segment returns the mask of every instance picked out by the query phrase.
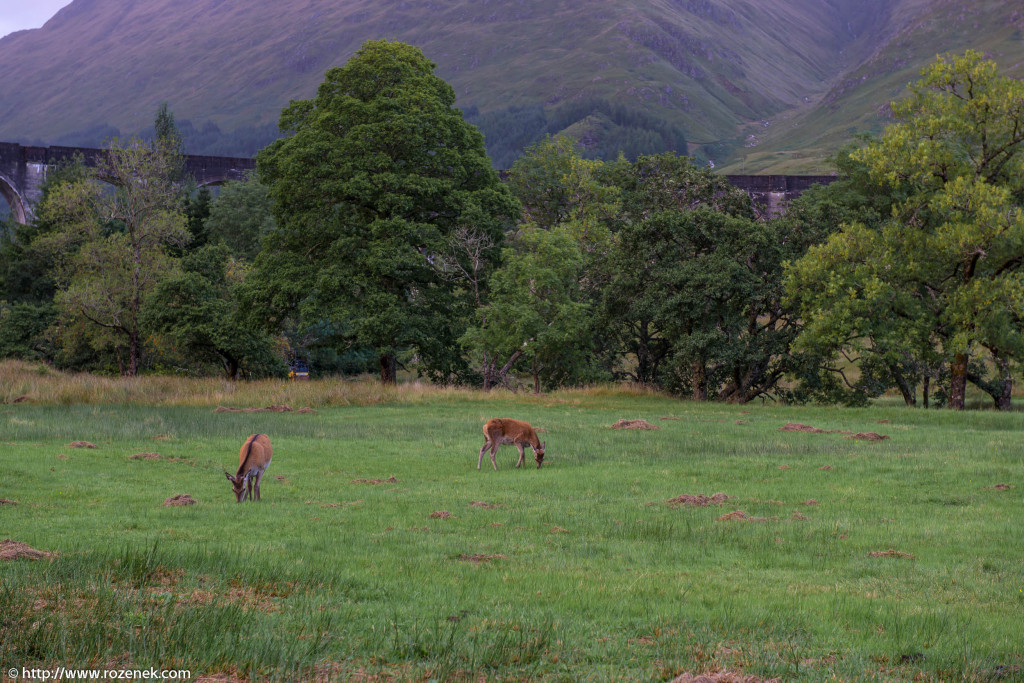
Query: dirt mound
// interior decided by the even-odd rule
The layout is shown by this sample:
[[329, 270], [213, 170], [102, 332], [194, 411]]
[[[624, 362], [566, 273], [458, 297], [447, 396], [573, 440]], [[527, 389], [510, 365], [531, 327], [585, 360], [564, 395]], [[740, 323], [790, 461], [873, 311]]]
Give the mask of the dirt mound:
[[855, 433], [843, 438], [854, 440], [881, 441], [889, 438], [889, 436], [871, 432], [865, 433]]
[[[263, 408], [240, 408], [219, 406], [212, 412], [219, 413], [246, 413], [269, 412], [292, 412], [293, 410], [289, 405], [271, 405]], [[308, 411], [313, 409], [306, 409]]]
[[720, 505], [730, 498], [730, 497], [723, 493], [716, 493], [709, 497], [702, 494], [689, 495], [691, 494], [683, 494], [674, 498], [665, 501], [665, 503], [671, 507], [687, 506], [704, 507], [711, 505]]
[[163, 504], [165, 506], [182, 506], [193, 505], [198, 502], [188, 494], [178, 494], [165, 500]]
[[13, 500], [2, 498], [0, 498], [0, 506], [7, 505], [18, 505], [18, 502]]
[[804, 515], [797, 511], [794, 511], [791, 517], [792, 521], [808, 521], [810, 518]]
[[848, 434], [852, 432], [841, 430], [825, 430], [808, 425], [799, 423], [788, 423], [780, 428], [779, 431], [792, 432], [815, 433], [841, 433]]
[[817, 500], [813, 499], [811, 499], [804, 501], [803, 504], [809, 506], [814, 506], [819, 504]]
[[469, 561], [478, 564], [497, 559], [507, 559], [505, 555], [499, 554], [460, 554], [457, 558], [461, 561]]
[[641, 419], [631, 420], [621, 419], [610, 427], [613, 429], [629, 429], [652, 430], [661, 429]]
[[780, 678], [765, 679], [752, 675], [746, 675], [741, 672], [729, 671], [719, 671], [719, 672], [696, 674], [687, 672], [673, 679], [669, 683], [782, 683]]
[[985, 490], [1010, 490], [1016, 488], [1012, 485], [1004, 484], [998, 484]]
[[907, 559], [914, 559], [914, 555], [891, 549], [883, 551], [876, 551], [868, 552], [867, 555], [874, 558], [883, 557], [891, 557]]
[[73, 448], [83, 448], [94, 449], [98, 448], [96, 445], [86, 441], [73, 441], [66, 447]]
[[833, 470], [833, 467], [829, 465], [825, 465], [819, 468], [821, 470], [829, 471]]
[[449, 511], [442, 510], [432, 512], [429, 516], [436, 519], [442, 519], [442, 520], [451, 518], [455, 517]]
[[356, 479], [349, 482], [352, 484], [361, 484], [376, 485], [386, 483], [398, 483], [398, 479], [392, 476], [385, 480], [377, 479]]
[[491, 504], [481, 501], [472, 501], [468, 507], [474, 507], [486, 509], [496, 509], [502, 506], [499, 504]]
[[158, 453], [154, 452], [144, 452], [142, 453], [138, 453], [131, 456], [130, 455], [130, 459], [137, 460], [141, 459], [150, 460], [156, 460], [161, 459], [162, 456]]
[[17, 397], [13, 399], [10, 403], [15, 404], [31, 400], [30, 396], [26, 394]]
[[53, 553], [38, 550], [31, 547], [24, 543], [5, 538], [0, 544], [0, 561], [9, 561], [19, 559], [46, 559], [52, 557]]
[[550, 534], [561, 533], [569, 533], [569, 530], [566, 529], [559, 526], [554, 526], [549, 532]]
[[718, 517], [716, 521], [739, 521], [758, 522], [777, 521], [777, 518], [753, 517], [741, 510], [737, 510]]

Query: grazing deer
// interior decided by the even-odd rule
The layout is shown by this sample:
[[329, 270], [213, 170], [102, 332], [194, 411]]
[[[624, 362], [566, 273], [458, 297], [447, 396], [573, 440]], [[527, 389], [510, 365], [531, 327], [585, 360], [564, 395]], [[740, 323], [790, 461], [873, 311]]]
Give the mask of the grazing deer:
[[241, 448], [239, 458], [240, 464], [235, 477], [225, 472], [227, 479], [232, 482], [233, 490], [239, 503], [247, 498], [253, 501], [260, 500], [260, 484], [264, 474], [272, 459], [272, 448], [268, 436], [264, 434], [254, 434], [249, 437]]
[[501, 444], [514, 444], [518, 449], [520, 457], [515, 467], [521, 467], [525, 461], [524, 445], [530, 445], [533, 450], [538, 469], [542, 465], [545, 453], [545, 444], [540, 442], [534, 428], [527, 422], [511, 419], [504, 419], [496, 418], [488, 421], [483, 427], [485, 442], [480, 451], [477, 470], [481, 469], [483, 455], [486, 449], [491, 448], [490, 457], [495, 470], [497, 469], [495, 456]]

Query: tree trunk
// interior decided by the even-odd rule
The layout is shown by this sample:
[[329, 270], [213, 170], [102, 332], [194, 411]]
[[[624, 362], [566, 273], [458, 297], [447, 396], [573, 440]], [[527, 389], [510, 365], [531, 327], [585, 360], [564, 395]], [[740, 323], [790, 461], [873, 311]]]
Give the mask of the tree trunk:
[[126, 376], [133, 377], [137, 377], [140, 357], [140, 342], [138, 334], [134, 332], [129, 334], [129, 361]]
[[698, 360], [691, 363], [692, 375], [692, 396], [694, 401], [707, 401], [707, 382], [706, 369], [703, 361]]
[[223, 362], [226, 375], [229, 380], [237, 380], [239, 369], [239, 360], [229, 356], [223, 356]]
[[963, 410], [965, 406], [965, 400], [967, 377], [968, 355], [963, 353], [960, 353], [955, 355], [952, 363], [950, 367], [950, 381], [949, 408], [956, 410]]
[[926, 411], [929, 407], [929, 400], [930, 378], [928, 375], [925, 375], [923, 382], [923, 407]]
[[379, 360], [380, 372], [380, 379], [382, 384], [396, 384], [397, 380], [396, 371], [396, 356], [392, 353], [380, 354]]
[[540, 389], [539, 370], [537, 363], [535, 358], [532, 364], [531, 368], [534, 381], [534, 393], [539, 395], [541, 393]]
[[1012, 376], [1010, 370], [1010, 364], [1008, 359], [997, 356], [994, 359], [1002, 374], [1002, 386], [999, 395], [994, 397], [996, 409], [1007, 411], [1011, 409], [1012, 387]]

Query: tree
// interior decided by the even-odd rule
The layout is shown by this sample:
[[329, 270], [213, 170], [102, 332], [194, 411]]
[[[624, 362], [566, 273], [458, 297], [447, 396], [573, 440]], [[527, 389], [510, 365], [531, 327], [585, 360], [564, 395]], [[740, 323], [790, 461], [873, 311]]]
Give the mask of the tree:
[[272, 372], [282, 362], [273, 355], [273, 341], [263, 330], [253, 329], [241, 322], [235, 290], [243, 278], [240, 264], [232, 259], [227, 245], [210, 245], [186, 255], [182, 260], [180, 272], [161, 281], [147, 297], [143, 314], [143, 323], [150, 329], [169, 338], [181, 352], [196, 360], [217, 362], [221, 365], [227, 378], [236, 379], [241, 371]]
[[[969, 50], [963, 57], [941, 57], [927, 68], [907, 99], [892, 106], [896, 122], [881, 137], [854, 154], [875, 180], [899, 194], [891, 216], [876, 227], [853, 220], [795, 266], [788, 290], [807, 321], [805, 335], [831, 336], [837, 346], [850, 346], [861, 337], [880, 338], [918, 359], [934, 356], [949, 369], [949, 407], [963, 409], [968, 380], [989, 392], [998, 408], [1009, 408], [1011, 382], [1010, 362], [1024, 354], [1024, 327], [1020, 324], [1024, 290], [1024, 214], [1020, 208], [1024, 193], [1024, 83], [998, 75], [996, 64]], [[998, 374], [993, 381], [978, 372], [977, 356], [985, 350]], [[892, 321], [880, 331], [877, 320]]]
[[255, 179], [248, 179], [242, 182], [230, 181], [224, 184], [215, 200], [211, 203], [204, 226], [209, 239], [215, 241], [221, 240], [230, 247], [231, 254], [237, 257], [252, 261], [260, 251], [262, 239], [275, 228], [270, 199], [267, 193], [267, 188]]
[[409, 348], [417, 354], [431, 377], [447, 380], [467, 369], [455, 342], [466, 326], [472, 310], [472, 293], [453, 286], [437, 263], [441, 254], [452, 253], [450, 243], [458, 228], [468, 226], [498, 242], [519, 208], [490, 165], [480, 133], [461, 118], [451, 86], [433, 74], [434, 65], [417, 48], [396, 42], [369, 41], [342, 67], [328, 70], [314, 100], [295, 101], [281, 113], [280, 128], [286, 134], [257, 155], [259, 178], [268, 188], [276, 222], [247, 286], [254, 313], [271, 324], [297, 310], [304, 321], [332, 320], [353, 344], [376, 349], [382, 382], [395, 382], [398, 351]]
[[[173, 181], [174, 159], [136, 140], [124, 145], [113, 144], [95, 171], [86, 178], [58, 186], [40, 205], [40, 216], [54, 226], [53, 231], [37, 238], [33, 244], [52, 255], [58, 291], [55, 299], [66, 320], [87, 320], [91, 343], [95, 349], [115, 349], [123, 375], [137, 375], [145, 334], [140, 318], [144, 298], [175, 265], [166, 249], [187, 243], [186, 221], [180, 207], [180, 191]], [[113, 193], [103, 189], [101, 178], [114, 185]]]
[[582, 274], [583, 258], [576, 240], [561, 225], [550, 230], [528, 227], [522, 228], [511, 246], [503, 251], [503, 265], [490, 277], [490, 302], [478, 310], [480, 324], [468, 330], [462, 340], [465, 345], [481, 352], [485, 358], [484, 377], [485, 390], [499, 383], [509, 386], [508, 374], [521, 359], [533, 377], [534, 391], [540, 393], [542, 380], [549, 385], [557, 385], [585, 374], [589, 355], [590, 307], [580, 299], [579, 280]]

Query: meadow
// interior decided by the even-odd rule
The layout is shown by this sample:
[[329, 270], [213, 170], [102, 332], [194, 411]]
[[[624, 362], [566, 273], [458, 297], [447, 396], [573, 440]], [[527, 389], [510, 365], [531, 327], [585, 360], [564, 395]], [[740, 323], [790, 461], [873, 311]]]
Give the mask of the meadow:
[[[1024, 532], [1020, 523], [1024, 473], [1021, 413], [923, 411], [886, 406], [861, 409], [691, 403], [638, 390], [602, 388], [533, 396], [339, 382], [245, 385], [182, 380], [162, 394], [155, 379], [105, 386], [8, 365], [0, 423], [0, 499], [0, 535], [54, 554], [49, 559], [0, 561], [0, 668], [49, 665], [186, 668], [211, 680], [668, 681], [685, 672], [731, 671], [781, 681], [1024, 681]], [[512, 468], [519, 454], [509, 445], [499, 451], [497, 471], [475, 468], [485, 419], [496, 416], [521, 418], [546, 431], [545, 467]], [[236, 504], [222, 472], [236, 469], [241, 441], [256, 431], [269, 434], [275, 450], [259, 504]], [[316, 412], [217, 413], [215, 405], [256, 406], [271, 404], [312, 405]], [[610, 426], [620, 419], [646, 419], [656, 430], [614, 430]], [[703, 507], [670, 500], [718, 493], [729, 498]], [[787, 422], [842, 432], [780, 432]], [[854, 440], [842, 431], [886, 434], [883, 441]], [[165, 506], [166, 498], [191, 495], [195, 505]], [[73, 441], [90, 441], [96, 448], [70, 448]]]

